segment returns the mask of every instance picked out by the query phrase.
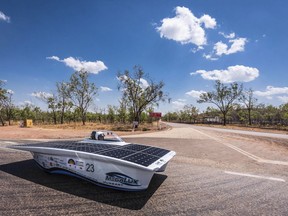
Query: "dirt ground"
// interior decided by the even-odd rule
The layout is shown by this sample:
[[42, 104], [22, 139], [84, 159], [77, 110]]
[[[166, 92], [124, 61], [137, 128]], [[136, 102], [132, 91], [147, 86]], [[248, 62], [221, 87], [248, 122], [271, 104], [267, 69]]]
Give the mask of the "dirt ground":
[[84, 130], [62, 129], [51, 129], [35, 127], [27, 128], [22, 128], [18, 126], [6, 126], [4, 127], [0, 127], [0, 139], [13, 139], [17, 140], [22, 139], [62, 139], [75, 138], [79, 138], [88, 137], [91, 132], [90, 130]]
[[[14, 125], [15, 126], [8, 126], [0, 127], [0, 139], [13, 139], [17, 140], [24, 139], [71, 139], [89, 137], [92, 130], [102, 130], [106, 129], [109, 130], [109, 128], [103, 128], [103, 126], [99, 126], [93, 125], [85, 127], [84, 128], [79, 126], [75, 127], [70, 127], [64, 126], [66, 127], [56, 126], [52, 125], [39, 127], [40, 126], [34, 126], [30, 128], [25, 128]], [[206, 126], [231, 129], [264, 132], [287, 134], [287, 131], [273, 130], [262, 129], [256, 128], [249, 128], [233, 126], [225, 126], [225, 127], [218, 125], [204, 125]], [[148, 131], [144, 131], [140, 130], [134, 132], [130, 131], [114, 131], [119, 135], [123, 136], [124, 135], [140, 134], [145, 133], [154, 132], [158, 131], [157, 127], [151, 126]], [[167, 125], [163, 124], [161, 129], [165, 130], [167, 129]]]
[[[111, 130], [108, 128], [98, 127], [94, 127], [88, 126], [83, 128], [79, 127], [70, 127], [62, 128], [59, 126], [53, 126], [53, 125], [41, 127], [35, 126], [28, 128], [21, 127], [15, 125], [9, 126], [0, 127], [0, 139], [9, 139], [9, 140], [13, 139], [17, 140], [26, 139], [71, 139], [89, 137], [92, 130]], [[151, 126], [148, 131], [139, 130], [133, 131], [135, 132], [129, 131], [114, 131], [120, 136], [132, 134], [136, 134], [153, 132], [158, 131], [157, 127]], [[167, 128], [163, 125], [162, 129], [164, 130]]]

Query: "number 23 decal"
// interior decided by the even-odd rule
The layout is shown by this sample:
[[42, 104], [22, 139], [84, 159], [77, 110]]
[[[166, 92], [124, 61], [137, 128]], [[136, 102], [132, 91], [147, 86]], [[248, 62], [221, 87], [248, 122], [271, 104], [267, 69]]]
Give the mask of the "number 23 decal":
[[92, 164], [86, 163], [86, 171], [89, 172], [94, 172], [94, 164]]

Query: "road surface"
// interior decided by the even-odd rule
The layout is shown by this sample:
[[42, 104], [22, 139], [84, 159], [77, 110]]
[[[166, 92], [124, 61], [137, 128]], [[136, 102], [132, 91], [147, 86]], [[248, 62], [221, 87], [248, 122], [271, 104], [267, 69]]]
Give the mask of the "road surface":
[[124, 137], [126, 141], [162, 147], [176, 151], [177, 155], [171, 160], [164, 174], [155, 174], [147, 191], [141, 192], [123, 192], [99, 187], [87, 182], [68, 176], [46, 174], [38, 168], [29, 153], [5, 148], [16, 143], [30, 143], [26, 140], [0, 140], [0, 215], [115, 215], [288, 215], [288, 144], [287, 139], [265, 136], [258, 134], [236, 133], [229, 131], [186, 125], [172, 124], [173, 129], [167, 131]]

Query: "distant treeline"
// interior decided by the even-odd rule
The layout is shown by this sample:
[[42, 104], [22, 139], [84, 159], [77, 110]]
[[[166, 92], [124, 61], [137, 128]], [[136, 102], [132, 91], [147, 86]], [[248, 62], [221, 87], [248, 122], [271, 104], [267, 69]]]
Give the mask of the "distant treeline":
[[86, 71], [82, 70], [74, 72], [67, 82], [56, 82], [56, 89], [53, 93], [45, 92], [34, 92], [32, 95], [47, 104], [48, 111], [43, 111], [38, 107], [30, 103], [20, 106], [16, 106], [13, 101], [13, 91], [5, 88], [6, 81], [0, 80], [0, 122], [4, 127], [5, 123], [9, 125], [13, 122], [28, 119], [32, 119], [35, 124], [61, 124], [75, 122], [82, 122], [83, 126], [87, 122], [113, 123], [117, 122], [122, 123], [127, 123], [138, 122], [135, 125], [149, 120], [148, 113], [152, 111], [155, 106], [160, 102], [168, 100], [168, 95], [163, 91], [164, 83], [161, 81], [158, 83], [149, 78], [144, 72], [141, 66], [135, 66], [132, 74], [126, 69], [124, 73], [118, 72], [117, 77], [119, 81], [118, 88], [123, 97], [119, 100], [119, 106], [109, 106], [105, 109], [100, 110], [93, 112], [89, 111], [98, 93], [98, 89], [95, 84], [89, 80], [90, 74]]
[[[35, 124], [61, 124], [75, 122], [82, 122], [83, 126], [87, 122], [112, 123], [125, 123], [152, 121], [149, 115], [160, 102], [171, 101], [167, 93], [163, 92], [164, 82], [156, 83], [146, 75], [140, 66], [134, 66], [134, 73], [130, 73], [127, 69], [124, 73], [118, 73], [117, 77], [119, 81], [118, 90], [123, 94], [119, 102], [119, 106], [114, 106], [108, 105], [106, 109], [91, 111], [91, 106], [99, 90], [94, 83], [89, 80], [89, 73], [82, 70], [74, 72], [67, 82], [56, 82], [56, 90], [53, 94], [44, 92], [34, 92], [35, 96], [46, 103], [48, 110], [44, 111], [38, 107], [28, 103], [22, 106], [16, 106], [13, 101], [13, 91], [5, 88], [5, 81], [0, 81], [0, 123], [3, 125], [27, 119], [32, 119]], [[225, 84], [217, 80], [212, 91], [201, 93], [197, 102], [200, 103], [209, 103], [215, 105], [212, 107], [208, 107], [204, 112], [200, 113], [198, 108], [192, 104], [184, 106], [183, 109], [177, 112], [169, 112], [163, 116], [163, 120], [168, 121], [192, 123], [215, 123], [225, 125], [231, 123], [253, 125], [267, 125], [288, 126], [288, 103], [278, 106], [258, 104], [252, 89], [246, 90], [243, 89], [243, 84], [235, 83]]]
[[[61, 124], [61, 118], [62, 114], [61, 111], [52, 112], [50, 111], [43, 111], [38, 107], [34, 105], [30, 104], [26, 104], [20, 107], [11, 107], [10, 111], [8, 116], [4, 108], [1, 112], [1, 118], [3, 118], [3, 124], [8, 125], [17, 124], [21, 121], [27, 119], [32, 119], [34, 124], [38, 125], [53, 124]], [[115, 106], [108, 106], [107, 109], [103, 109], [98, 111], [92, 112], [86, 112], [86, 122], [100, 123], [107, 124], [121, 123], [125, 124], [134, 122], [133, 113], [131, 113]], [[63, 123], [67, 124], [79, 122], [82, 122], [82, 117], [78, 110], [71, 110], [65, 111], [64, 116]], [[142, 111], [140, 118], [140, 122], [151, 122], [153, 118], [150, 118], [148, 113]]]
[[[184, 109], [177, 112], [170, 112], [164, 115], [163, 120], [170, 122], [190, 123], [213, 124], [223, 124], [223, 116], [221, 112], [217, 109], [209, 107], [204, 112], [200, 113], [198, 109], [192, 106], [185, 106]], [[255, 126], [288, 126], [288, 103], [277, 106], [279, 107], [270, 105], [260, 104], [252, 108], [251, 113], [251, 124]], [[227, 114], [227, 124], [234, 124], [249, 125], [249, 117], [248, 112], [246, 107], [238, 104], [233, 106]]]

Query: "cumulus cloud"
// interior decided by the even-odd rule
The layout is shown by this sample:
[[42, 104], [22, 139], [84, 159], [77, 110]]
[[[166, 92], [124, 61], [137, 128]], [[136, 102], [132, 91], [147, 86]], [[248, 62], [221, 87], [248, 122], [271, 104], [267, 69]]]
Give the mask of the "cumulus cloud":
[[205, 14], [199, 19], [200, 23], [204, 23], [205, 28], [209, 29], [208, 28], [214, 29], [215, 28], [217, 24], [215, 18], [213, 18], [210, 16], [206, 14]]
[[199, 99], [201, 94], [203, 93], [207, 93], [206, 92], [201, 90], [199, 91], [195, 90], [191, 90], [191, 91], [185, 93], [185, 94], [197, 99]]
[[38, 92], [34, 92], [30, 95], [39, 99], [47, 99], [53, 97], [53, 94], [45, 92], [40, 92], [42, 91]]
[[220, 59], [217, 57], [213, 56], [213, 52], [212, 54], [205, 54], [204, 52], [203, 57], [209, 60], [214, 61]]
[[210, 16], [206, 14], [199, 18], [196, 17], [188, 8], [184, 7], [179, 7], [179, 6], [175, 8], [176, 16], [172, 18], [164, 18], [161, 22], [161, 26], [155, 28], [160, 33], [160, 37], [165, 38], [179, 42], [182, 44], [187, 44], [192, 43], [199, 47], [199, 46], [206, 45], [207, 41], [204, 28], [215, 28], [217, 24], [215, 19]]
[[148, 81], [142, 78], [140, 78], [140, 87], [143, 89], [147, 89], [145, 88], [149, 87], [149, 85]]
[[[284, 94], [288, 94], [288, 87], [279, 87], [267, 86], [266, 89], [266, 91], [255, 91], [254, 94], [258, 96], [266, 97], [270, 97], [271, 99], [271, 96], [276, 95]], [[282, 97], [280, 96], [277, 98], [279, 99]]]
[[100, 90], [101, 92], [105, 92], [112, 91], [112, 89], [108, 87], [106, 87], [100, 86]]
[[225, 55], [229, 55], [234, 53], [241, 52], [245, 50], [245, 45], [248, 40], [245, 38], [236, 38], [238, 39], [233, 39], [229, 40], [230, 45], [231, 43], [230, 49], [227, 44], [226, 44], [221, 41], [217, 42], [214, 46], [214, 51], [217, 56]]
[[258, 77], [259, 75], [259, 70], [256, 68], [248, 67], [241, 65], [234, 65], [236, 66], [231, 66], [229, 67], [225, 70], [214, 70], [210, 71], [202, 70], [198, 70], [195, 72], [190, 73], [190, 75], [195, 75], [200, 74], [203, 79], [210, 80], [219, 80], [224, 83], [239, 82], [248, 82], [252, 81]]
[[172, 101], [172, 104], [173, 108], [179, 110], [183, 109], [186, 104], [185, 101], [179, 99], [175, 101]]
[[[142, 78], [140, 78], [140, 81], [139, 86], [143, 89], [147, 89], [145, 88], [149, 87], [149, 85], [148, 81]], [[121, 75], [123, 76], [116, 77], [117, 80], [121, 82], [123, 82], [127, 80], [128, 79], [130, 79], [125, 75]]]
[[229, 34], [228, 35], [222, 32], [219, 32], [219, 34], [223, 36], [223, 37], [227, 39], [231, 39], [235, 38], [235, 33], [233, 32]]
[[0, 20], [4, 21], [8, 23], [10, 23], [10, 17], [6, 16], [3, 12], [0, 11]]
[[278, 96], [277, 98], [282, 102], [284, 103], [288, 103], [288, 96]]
[[14, 91], [10, 89], [7, 89], [7, 93], [13, 95], [14, 93]]
[[213, 51], [208, 54], [203, 54], [203, 57], [209, 60], [217, 60], [223, 55], [230, 55], [238, 52], [242, 52], [245, 51], [245, 46], [248, 41], [248, 39], [246, 38], [235, 38], [235, 34], [234, 32], [229, 34], [228, 35], [222, 32], [220, 32], [218, 33], [224, 37], [224, 38], [229, 39], [227, 43], [221, 42], [223, 41], [218, 41], [218, 42], [214, 44]]
[[31, 101], [27, 100], [23, 101], [25, 102], [19, 102], [19, 105], [22, 106], [32, 106], [33, 104]]
[[47, 57], [47, 59], [53, 60], [64, 63], [67, 66], [74, 69], [74, 70], [79, 71], [83, 69], [89, 73], [98, 74], [100, 71], [108, 69], [105, 64], [101, 61], [97, 61], [93, 62], [89, 61], [82, 61], [76, 58], [70, 57], [66, 58], [62, 60], [59, 57], [55, 56], [50, 56], [52, 57]]

